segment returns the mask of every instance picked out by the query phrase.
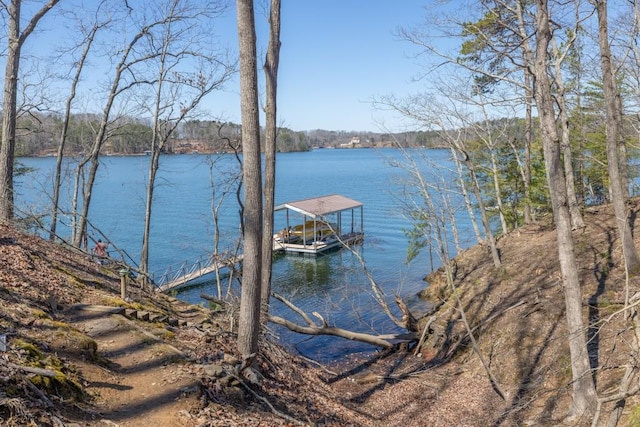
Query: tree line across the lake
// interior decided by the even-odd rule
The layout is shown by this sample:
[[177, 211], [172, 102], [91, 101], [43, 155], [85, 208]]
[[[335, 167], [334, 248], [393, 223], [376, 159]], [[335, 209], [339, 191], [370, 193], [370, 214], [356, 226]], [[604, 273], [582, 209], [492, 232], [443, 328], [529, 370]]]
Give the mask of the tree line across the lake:
[[[316, 148], [375, 148], [394, 147], [398, 144], [407, 147], [442, 148], [438, 131], [410, 131], [398, 133], [379, 133], [373, 132], [320, 130], [296, 131], [282, 127], [277, 130], [277, 152], [295, 152], [306, 151]], [[241, 125], [210, 120], [189, 120], [180, 124], [162, 148], [162, 152], [168, 154], [203, 153], [222, 153], [242, 150], [241, 137]], [[17, 120], [16, 149], [16, 157], [43, 156], [56, 156], [59, 148], [59, 135], [64, 124], [63, 117], [58, 114], [33, 113]], [[153, 134], [153, 124], [148, 120], [122, 116], [111, 125], [109, 134], [99, 153], [106, 155], [129, 155], [142, 154], [149, 151], [149, 143]], [[92, 114], [73, 114], [67, 124], [64, 156], [78, 156], [90, 151], [95, 135], [95, 129], [99, 128], [100, 117]]]

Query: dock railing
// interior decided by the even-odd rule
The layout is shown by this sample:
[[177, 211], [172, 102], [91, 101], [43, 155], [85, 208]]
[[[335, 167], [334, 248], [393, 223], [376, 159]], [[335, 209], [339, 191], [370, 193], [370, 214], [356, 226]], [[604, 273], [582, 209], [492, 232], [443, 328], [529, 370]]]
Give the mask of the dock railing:
[[167, 267], [165, 271], [155, 282], [155, 289], [161, 291], [166, 291], [183, 285], [210, 273], [218, 271], [233, 266], [242, 261], [242, 254], [234, 257], [224, 254], [210, 254], [207, 256], [200, 256], [196, 261], [187, 261]]
[[181, 263], [168, 267], [155, 283], [157, 288], [161, 288], [170, 283], [178, 281], [182, 277], [199, 277], [201, 272], [206, 268], [213, 264], [214, 256], [215, 255], [211, 254], [205, 258], [202, 254], [196, 261], [190, 261], [186, 260]]

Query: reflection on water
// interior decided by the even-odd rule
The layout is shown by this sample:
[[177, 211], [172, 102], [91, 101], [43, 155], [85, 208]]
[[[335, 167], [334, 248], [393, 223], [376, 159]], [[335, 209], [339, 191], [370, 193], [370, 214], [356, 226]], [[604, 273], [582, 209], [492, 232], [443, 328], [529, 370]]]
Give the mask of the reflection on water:
[[276, 263], [276, 267], [280, 267], [277, 272], [277, 276], [286, 278], [286, 280], [279, 280], [274, 283], [274, 288], [277, 288], [279, 293], [288, 294], [299, 294], [303, 295], [312, 294], [320, 294], [330, 291], [332, 286], [331, 276], [332, 272], [331, 259], [327, 256], [321, 256], [316, 259], [310, 257], [300, 256], [289, 256], [289, 259]]
[[[360, 270], [357, 260], [347, 249], [341, 249], [314, 256], [289, 254], [285, 256], [281, 255], [274, 261], [272, 287], [279, 292], [285, 294], [293, 294], [303, 297], [309, 295], [318, 295], [325, 294], [339, 287]], [[355, 246], [353, 250], [362, 251], [361, 246]]]

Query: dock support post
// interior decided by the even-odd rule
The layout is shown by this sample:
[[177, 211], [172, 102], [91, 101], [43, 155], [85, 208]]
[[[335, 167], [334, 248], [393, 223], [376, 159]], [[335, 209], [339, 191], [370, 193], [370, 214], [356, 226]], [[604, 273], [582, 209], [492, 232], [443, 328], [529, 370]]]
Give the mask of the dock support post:
[[119, 271], [121, 282], [121, 287], [120, 291], [121, 295], [121, 299], [126, 300], [126, 294], [127, 280], [129, 273], [130, 272], [126, 269], [122, 269]]

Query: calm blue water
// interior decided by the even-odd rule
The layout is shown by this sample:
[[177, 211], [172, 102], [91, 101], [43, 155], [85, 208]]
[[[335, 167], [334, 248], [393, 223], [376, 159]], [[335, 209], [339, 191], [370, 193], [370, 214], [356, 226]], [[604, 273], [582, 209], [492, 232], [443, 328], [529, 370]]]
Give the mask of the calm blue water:
[[[360, 250], [373, 277], [383, 288], [392, 304], [396, 293], [408, 299], [417, 311], [425, 310], [414, 294], [426, 286], [423, 278], [431, 269], [431, 258], [425, 253], [410, 264], [405, 263], [407, 239], [402, 231], [411, 227], [402, 212], [405, 170], [390, 166], [390, 160], [401, 158], [399, 152], [392, 149], [325, 150], [300, 153], [282, 153], [277, 156], [276, 204], [317, 196], [337, 193], [364, 203], [364, 222], [365, 240]], [[177, 266], [184, 261], [196, 259], [212, 250], [214, 229], [212, 215], [212, 181], [216, 183], [215, 201], [220, 201], [227, 176], [224, 172], [238, 167], [232, 155], [177, 155], [162, 157], [152, 217], [150, 268], [158, 276], [169, 266]], [[318, 258], [293, 256], [279, 257], [274, 262], [273, 289], [291, 300], [309, 313], [317, 310], [330, 324], [364, 332], [389, 333], [397, 330], [374, 301], [368, 280], [357, 258], [348, 251], [343, 250]], [[142, 242], [144, 203], [148, 157], [103, 157], [90, 210], [90, 222], [137, 263]], [[20, 163], [35, 169], [34, 173], [18, 179], [16, 205], [22, 210], [47, 214], [55, 158], [21, 158]], [[306, 337], [272, 326], [283, 342], [292, 346], [307, 356], [326, 361], [350, 352], [369, 351], [371, 347], [331, 337]], [[222, 248], [231, 244], [238, 235], [238, 211], [234, 194], [226, 194], [220, 213]], [[183, 291], [177, 297], [200, 304], [200, 292], [216, 295], [214, 283], [203, 284]], [[447, 164], [448, 151], [420, 151], [437, 164]], [[296, 322], [300, 319], [275, 300], [271, 311]], [[64, 204], [69, 205], [71, 188], [67, 186], [63, 192]], [[276, 218], [276, 228], [283, 226], [284, 217]], [[432, 172], [442, 180], [443, 171]], [[425, 165], [428, 174], [432, 166]]]

